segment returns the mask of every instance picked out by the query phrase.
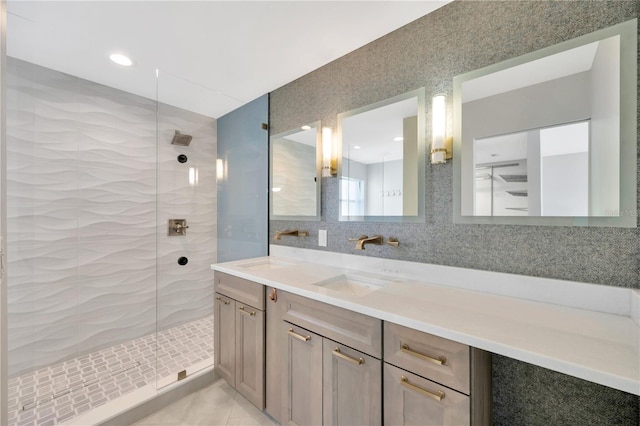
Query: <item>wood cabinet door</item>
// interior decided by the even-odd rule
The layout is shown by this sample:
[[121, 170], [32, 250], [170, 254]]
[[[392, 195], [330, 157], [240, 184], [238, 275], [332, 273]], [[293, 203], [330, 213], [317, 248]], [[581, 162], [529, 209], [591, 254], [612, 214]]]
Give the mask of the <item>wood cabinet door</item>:
[[384, 425], [403, 426], [462, 426], [470, 424], [470, 400], [468, 396], [386, 363], [383, 367], [384, 405]]
[[235, 379], [236, 389], [260, 410], [264, 409], [264, 395], [265, 391], [264, 384], [264, 338], [264, 312], [236, 301], [235, 318]]
[[285, 378], [285, 385], [283, 389], [283, 413], [285, 417], [285, 424], [304, 426], [322, 425], [322, 337], [287, 322], [283, 322], [281, 331], [287, 336], [285, 357], [286, 361]]
[[335, 342], [324, 337], [323, 342], [323, 425], [360, 426], [373, 426], [382, 424], [382, 364], [380, 360]]
[[282, 414], [282, 391], [286, 382], [284, 376], [284, 372], [286, 367], [284, 362], [286, 353], [287, 341], [287, 334], [282, 332], [283, 316], [287, 296], [286, 292], [278, 290], [272, 287], [267, 287], [266, 314], [266, 372], [265, 376], [266, 384], [266, 412], [283, 425], [287, 422]]
[[221, 294], [215, 293], [214, 318], [214, 359], [215, 369], [219, 375], [223, 378], [233, 387], [235, 387], [235, 348], [236, 344], [235, 339], [235, 301]]

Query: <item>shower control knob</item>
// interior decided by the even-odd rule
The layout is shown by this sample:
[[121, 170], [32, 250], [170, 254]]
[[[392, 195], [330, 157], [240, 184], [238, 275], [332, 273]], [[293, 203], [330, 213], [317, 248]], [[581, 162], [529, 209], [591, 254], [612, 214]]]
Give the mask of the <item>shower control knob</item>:
[[182, 266], [186, 265], [188, 262], [188, 258], [186, 257], [180, 257], [178, 260], [178, 264]]
[[177, 161], [180, 163], [186, 163], [188, 161], [188, 157], [185, 155], [184, 154], [180, 154], [177, 158]]

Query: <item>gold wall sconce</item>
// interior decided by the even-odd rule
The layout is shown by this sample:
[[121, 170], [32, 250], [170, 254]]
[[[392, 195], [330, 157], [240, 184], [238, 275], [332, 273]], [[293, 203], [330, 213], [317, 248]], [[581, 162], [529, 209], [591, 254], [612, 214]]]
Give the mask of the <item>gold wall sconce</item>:
[[446, 160], [452, 158], [452, 138], [447, 136], [447, 124], [446, 120], [447, 116], [446, 110], [447, 100], [446, 95], [442, 94], [438, 94], [433, 97], [432, 102], [432, 141], [430, 153], [431, 161], [432, 164], [439, 164], [446, 163]]
[[322, 151], [323, 155], [322, 162], [322, 176], [325, 177], [337, 176], [337, 155], [334, 141], [333, 132], [331, 127], [322, 127]]

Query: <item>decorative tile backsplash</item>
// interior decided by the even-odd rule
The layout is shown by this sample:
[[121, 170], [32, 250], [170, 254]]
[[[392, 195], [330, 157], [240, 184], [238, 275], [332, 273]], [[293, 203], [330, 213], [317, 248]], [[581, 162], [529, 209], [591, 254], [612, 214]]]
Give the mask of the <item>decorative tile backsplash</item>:
[[[9, 57], [7, 68], [7, 170], [9, 366], [11, 376], [155, 331], [157, 322], [161, 330], [212, 314], [213, 275], [209, 267], [216, 259], [216, 185], [215, 181], [216, 137], [216, 120], [25, 62]], [[168, 218], [186, 218], [189, 226], [186, 237], [167, 237]], [[183, 147], [170, 144], [175, 130], [194, 136], [190, 146]], [[190, 168], [197, 170], [198, 182], [189, 183]], [[177, 260], [181, 255], [190, 259], [186, 266], [178, 265]], [[186, 164], [175, 159], [180, 153], [188, 156]]]

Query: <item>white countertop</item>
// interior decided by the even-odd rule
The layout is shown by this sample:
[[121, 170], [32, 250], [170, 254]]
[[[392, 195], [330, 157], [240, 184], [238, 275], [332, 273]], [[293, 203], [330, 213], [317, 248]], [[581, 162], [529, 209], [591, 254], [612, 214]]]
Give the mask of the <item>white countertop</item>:
[[[316, 300], [443, 337], [498, 354], [526, 362], [634, 394], [640, 395], [640, 325], [631, 317], [637, 309], [638, 291], [559, 281], [554, 283], [559, 292], [566, 292], [565, 283], [571, 290], [573, 285], [605, 298], [608, 290], [622, 307], [612, 308], [613, 313], [602, 312], [502, 295], [493, 288], [487, 293], [480, 288], [469, 291], [467, 283], [455, 286], [425, 282], [430, 275], [410, 276], [401, 272], [408, 262], [385, 260], [384, 279], [394, 280], [389, 284], [371, 293], [359, 297], [340, 291], [328, 289], [313, 284], [346, 273], [352, 273], [380, 277], [379, 271], [374, 268], [357, 270], [302, 260], [310, 255], [306, 252], [306, 256], [290, 257], [269, 257], [249, 259], [212, 265], [213, 269]], [[467, 282], [479, 276], [486, 281], [492, 273], [500, 280], [520, 281], [533, 286], [538, 279], [542, 286], [551, 284], [549, 280], [437, 266], [442, 274], [450, 269], [451, 274]], [[269, 267], [266, 262], [279, 262], [276, 267]], [[341, 255], [341, 259], [363, 256]], [[320, 252], [306, 249], [313, 256]], [[395, 265], [399, 268], [394, 270], [387, 265]]]

